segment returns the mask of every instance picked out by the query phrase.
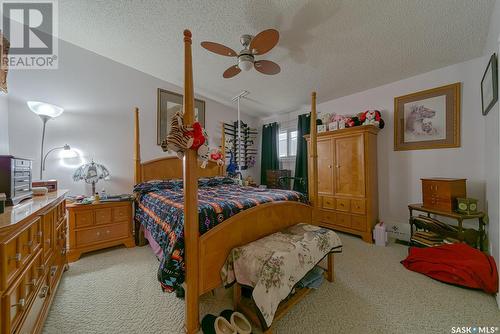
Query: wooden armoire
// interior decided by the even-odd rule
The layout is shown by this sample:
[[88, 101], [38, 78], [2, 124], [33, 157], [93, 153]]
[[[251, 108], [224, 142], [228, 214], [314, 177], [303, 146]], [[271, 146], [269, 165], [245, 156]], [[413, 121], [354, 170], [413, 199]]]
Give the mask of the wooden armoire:
[[[367, 242], [373, 242], [372, 235], [373, 228], [378, 218], [377, 158], [377, 139], [378, 127], [367, 125], [327, 132], [319, 133], [317, 138], [318, 158], [318, 197], [316, 201], [315, 220], [319, 225], [341, 231], [359, 235]], [[311, 153], [309, 136], [305, 136], [308, 143], [308, 149]], [[311, 177], [309, 177], [309, 191], [311, 191]], [[309, 158], [309, 171], [311, 168], [311, 159]]]

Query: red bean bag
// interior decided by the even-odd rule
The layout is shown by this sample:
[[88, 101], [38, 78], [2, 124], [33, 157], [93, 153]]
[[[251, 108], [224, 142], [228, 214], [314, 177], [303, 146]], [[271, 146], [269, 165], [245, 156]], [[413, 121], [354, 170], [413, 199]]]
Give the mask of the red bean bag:
[[488, 293], [494, 293], [498, 292], [498, 274], [496, 265], [493, 257], [487, 255], [480, 251], [465, 244], [462, 243], [458, 244], [452, 244], [434, 247], [424, 248], [411, 247], [407, 258], [401, 262], [407, 269], [424, 274], [437, 280], [453, 284], [477, 289], [481, 289]]

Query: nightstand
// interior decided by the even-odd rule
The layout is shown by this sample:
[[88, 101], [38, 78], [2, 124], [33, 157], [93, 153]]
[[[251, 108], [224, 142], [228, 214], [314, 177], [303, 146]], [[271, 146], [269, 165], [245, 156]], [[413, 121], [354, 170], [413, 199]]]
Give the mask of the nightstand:
[[133, 201], [122, 201], [118, 202], [102, 202], [85, 205], [71, 204], [67, 205], [69, 225], [69, 238], [68, 261], [75, 262], [80, 258], [81, 254], [122, 244], [129, 248], [135, 246], [132, 231], [133, 224], [132, 223]]

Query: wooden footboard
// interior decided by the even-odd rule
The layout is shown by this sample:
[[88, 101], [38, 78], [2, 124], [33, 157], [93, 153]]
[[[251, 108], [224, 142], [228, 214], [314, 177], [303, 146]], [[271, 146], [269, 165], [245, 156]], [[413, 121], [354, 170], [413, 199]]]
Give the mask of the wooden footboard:
[[312, 206], [297, 202], [284, 201], [282, 202], [273, 202], [260, 205], [244, 211], [230, 218], [201, 236], [199, 240], [199, 294], [201, 295], [214, 289], [221, 285], [220, 270], [232, 248], [244, 245], [248, 243], [284, 229], [289, 226], [299, 223], [312, 223]]

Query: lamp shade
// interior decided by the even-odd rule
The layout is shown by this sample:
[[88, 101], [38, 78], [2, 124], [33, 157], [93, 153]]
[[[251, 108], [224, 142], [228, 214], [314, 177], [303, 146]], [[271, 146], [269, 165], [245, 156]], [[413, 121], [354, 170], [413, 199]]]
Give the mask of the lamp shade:
[[72, 179], [76, 182], [82, 180], [90, 184], [97, 183], [99, 180], [107, 178], [110, 174], [108, 170], [104, 165], [96, 163], [93, 160], [91, 163], [85, 164], [79, 167], [75, 172]]
[[58, 106], [42, 102], [34, 101], [28, 101], [27, 104], [31, 111], [38, 115], [43, 116], [54, 118], [59, 116], [63, 113], [64, 109]]

